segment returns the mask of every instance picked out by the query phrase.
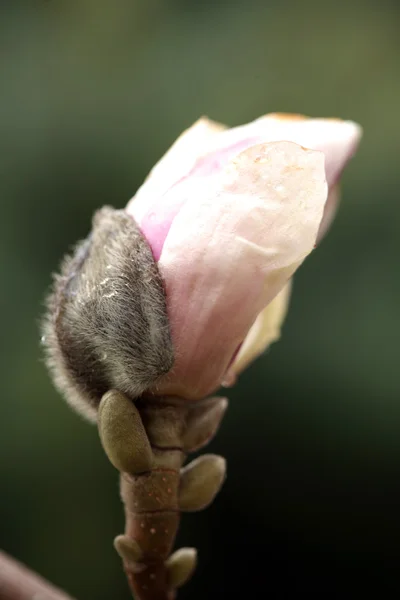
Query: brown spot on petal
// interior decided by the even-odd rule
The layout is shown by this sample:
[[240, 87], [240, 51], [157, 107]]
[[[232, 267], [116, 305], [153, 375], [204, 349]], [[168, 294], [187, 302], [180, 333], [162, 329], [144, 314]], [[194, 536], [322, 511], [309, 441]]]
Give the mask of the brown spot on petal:
[[294, 120], [292, 121], [301, 120], [305, 120], [310, 118], [304, 115], [292, 113], [272, 113], [267, 116], [281, 120]]
[[254, 163], [260, 164], [264, 164], [270, 162], [270, 159], [268, 158], [266, 158], [260, 155], [259, 155], [254, 158]]
[[282, 172], [285, 174], [290, 173], [293, 171], [301, 171], [305, 169], [303, 167], [296, 164], [291, 164], [293, 165], [288, 165], [282, 169]]

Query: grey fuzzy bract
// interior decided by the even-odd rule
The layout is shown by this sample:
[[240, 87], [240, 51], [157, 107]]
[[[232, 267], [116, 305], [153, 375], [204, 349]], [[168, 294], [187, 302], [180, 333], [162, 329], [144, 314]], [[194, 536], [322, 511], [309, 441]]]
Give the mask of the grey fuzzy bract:
[[59, 275], [55, 276], [52, 291], [47, 301], [47, 312], [43, 325], [43, 342], [46, 350], [47, 362], [56, 385], [71, 405], [91, 419], [95, 419], [98, 405], [103, 394], [113, 387], [134, 399], [155, 383], [160, 376], [170, 370], [173, 364], [173, 353], [163, 283], [149, 246], [133, 219], [122, 210], [105, 207], [96, 213], [93, 219], [93, 230], [87, 239], [77, 245], [72, 255], [64, 258]]

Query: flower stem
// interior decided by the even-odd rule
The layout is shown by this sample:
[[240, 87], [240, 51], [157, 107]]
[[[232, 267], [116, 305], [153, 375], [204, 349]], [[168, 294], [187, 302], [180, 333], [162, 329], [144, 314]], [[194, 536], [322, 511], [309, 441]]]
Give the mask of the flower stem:
[[121, 393], [112, 390], [103, 397], [99, 410], [98, 421], [100, 437], [108, 458], [121, 474], [121, 495], [125, 508], [126, 525], [124, 534], [117, 537], [115, 541], [116, 550], [121, 556], [131, 591], [137, 600], [174, 600], [176, 589], [186, 582], [194, 570], [196, 562], [196, 550], [188, 548], [181, 549], [169, 556], [174, 543], [182, 511], [198, 511], [211, 503], [223, 483], [225, 472], [225, 460], [215, 455], [204, 455], [182, 468], [187, 453], [204, 446], [215, 434], [227, 405], [226, 399], [214, 398], [193, 404], [171, 397], [139, 399], [135, 404]]

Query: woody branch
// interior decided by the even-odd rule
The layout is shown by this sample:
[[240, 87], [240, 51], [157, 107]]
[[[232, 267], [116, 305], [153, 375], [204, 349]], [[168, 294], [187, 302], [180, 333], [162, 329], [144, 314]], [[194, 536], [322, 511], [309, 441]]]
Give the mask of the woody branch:
[[73, 600], [73, 598], [64, 592], [57, 588], [35, 573], [0, 550], [0, 600]]

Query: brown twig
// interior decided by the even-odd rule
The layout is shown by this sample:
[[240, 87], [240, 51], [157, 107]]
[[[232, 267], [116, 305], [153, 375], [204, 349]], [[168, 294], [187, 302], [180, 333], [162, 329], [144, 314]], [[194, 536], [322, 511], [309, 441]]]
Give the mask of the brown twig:
[[117, 537], [115, 541], [116, 550], [120, 554], [132, 593], [137, 600], [174, 600], [177, 588], [186, 582], [194, 570], [196, 562], [196, 551], [192, 548], [182, 548], [169, 556], [174, 543], [181, 512], [201, 510], [209, 505], [221, 487], [225, 474], [225, 460], [215, 455], [203, 455], [182, 469], [186, 454], [204, 446], [215, 434], [227, 405], [224, 398], [212, 398], [193, 405], [176, 398], [146, 398], [133, 402], [117, 391], [110, 391], [104, 396], [99, 409], [98, 421], [100, 436], [106, 453], [111, 462], [121, 472], [121, 496], [125, 507], [126, 525], [124, 534]]
[[71, 596], [60, 590], [35, 573], [31, 571], [25, 566], [13, 559], [3, 552], [0, 551], [0, 600], [73, 600]]

